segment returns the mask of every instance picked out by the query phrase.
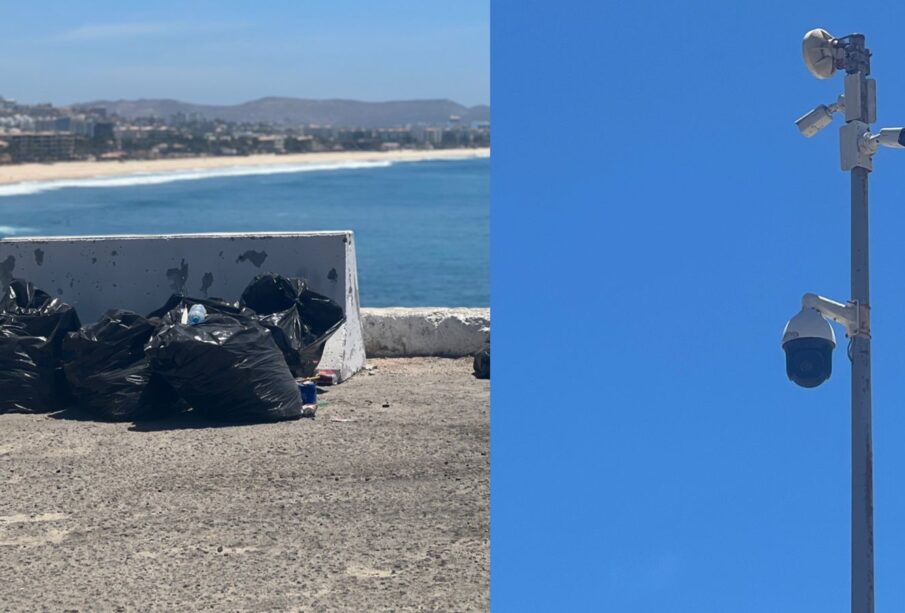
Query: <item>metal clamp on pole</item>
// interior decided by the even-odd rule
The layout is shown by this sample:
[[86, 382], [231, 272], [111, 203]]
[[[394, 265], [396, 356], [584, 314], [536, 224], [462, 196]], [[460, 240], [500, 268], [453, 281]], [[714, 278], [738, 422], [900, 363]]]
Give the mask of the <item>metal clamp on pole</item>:
[[859, 304], [856, 300], [850, 304], [853, 304], [857, 310], [857, 326], [855, 330], [848, 335], [851, 337], [859, 336], [871, 339], [870, 317], [870, 306], [866, 304]]

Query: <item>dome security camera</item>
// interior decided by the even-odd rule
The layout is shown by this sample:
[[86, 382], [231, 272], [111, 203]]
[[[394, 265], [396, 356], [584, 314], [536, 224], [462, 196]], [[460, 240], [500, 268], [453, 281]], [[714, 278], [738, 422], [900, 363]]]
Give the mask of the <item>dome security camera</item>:
[[805, 307], [786, 324], [782, 339], [782, 347], [786, 355], [786, 369], [788, 378], [798, 385], [807, 388], [817, 387], [831, 377], [832, 369], [832, 352], [836, 345], [835, 333], [829, 322], [815, 308]]

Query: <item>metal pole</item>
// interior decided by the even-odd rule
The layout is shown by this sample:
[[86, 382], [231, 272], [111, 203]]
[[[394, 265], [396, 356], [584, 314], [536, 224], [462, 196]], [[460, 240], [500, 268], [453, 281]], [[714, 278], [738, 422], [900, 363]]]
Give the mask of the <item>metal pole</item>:
[[[852, 379], [852, 431], [851, 548], [851, 613], [874, 613], [874, 560], [871, 405], [871, 340], [869, 334], [855, 334], [851, 345]], [[851, 170], [851, 297], [865, 313], [869, 313], [868, 169], [857, 167]], [[859, 70], [861, 101], [867, 101], [866, 73]], [[860, 120], [867, 123], [869, 118], [866, 106], [862, 105]]]

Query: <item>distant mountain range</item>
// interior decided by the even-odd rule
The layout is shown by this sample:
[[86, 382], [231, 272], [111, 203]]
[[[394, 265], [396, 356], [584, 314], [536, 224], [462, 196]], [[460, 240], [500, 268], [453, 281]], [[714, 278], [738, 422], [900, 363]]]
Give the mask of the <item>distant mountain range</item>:
[[416, 100], [377, 102], [367, 102], [337, 99], [319, 100], [283, 97], [267, 97], [235, 105], [201, 105], [166, 99], [102, 100], [77, 104], [72, 107], [101, 107], [124, 118], [154, 117], [165, 118], [181, 113], [188, 115], [196, 114], [207, 119], [218, 119], [234, 122], [261, 122], [288, 125], [318, 124], [339, 127], [353, 127], [374, 128], [399, 126], [410, 124], [445, 125], [451, 115], [458, 115], [466, 125], [474, 121], [490, 121], [490, 108], [486, 105], [467, 107], [450, 100]]

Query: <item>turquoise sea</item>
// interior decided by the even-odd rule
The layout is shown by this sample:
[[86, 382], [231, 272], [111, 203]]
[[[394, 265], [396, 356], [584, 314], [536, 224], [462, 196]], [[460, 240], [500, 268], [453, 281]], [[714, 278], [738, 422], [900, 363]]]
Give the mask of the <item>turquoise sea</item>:
[[258, 231], [354, 230], [356, 236], [362, 306], [489, 306], [489, 198], [490, 160], [484, 159], [409, 162], [366, 162], [347, 164], [237, 168], [164, 174], [0, 186], [0, 236], [38, 236]]

